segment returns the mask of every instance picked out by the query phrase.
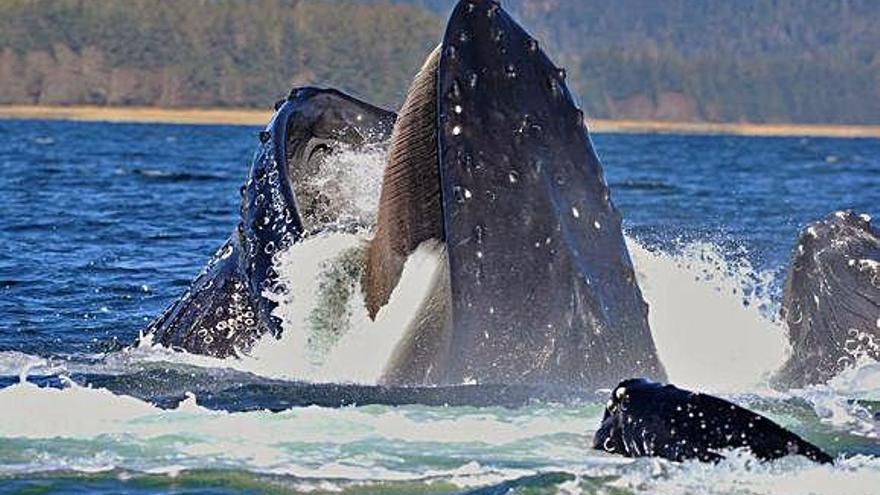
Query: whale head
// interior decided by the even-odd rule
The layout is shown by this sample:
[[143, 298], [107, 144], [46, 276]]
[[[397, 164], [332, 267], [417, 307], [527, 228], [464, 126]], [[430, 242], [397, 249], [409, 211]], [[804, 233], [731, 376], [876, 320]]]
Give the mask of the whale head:
[[788, 329], [792, 347], [792, 356], [774, 380], [779, 386], [800, 386], [827, 381], [865, 356], [877, 359], [880, 355], [880, 232], [872, 224], [870, 216], [849, 211], [838, 211], [804, 229], [794, 250], [784, 286], [782, 316]]

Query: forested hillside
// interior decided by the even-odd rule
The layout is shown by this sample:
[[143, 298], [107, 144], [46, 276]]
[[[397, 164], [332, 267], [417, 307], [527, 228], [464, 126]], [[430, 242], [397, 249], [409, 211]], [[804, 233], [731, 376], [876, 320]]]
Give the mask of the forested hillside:
[[[335, 85], [390, 108], [398, 104], [409, 79], [441, 34], [451, 0], [100, 0], [3, 0], [0, 4], [0, 103], [196, 106], [266, 106], [297, 84]], [[538, 37], [557, 62], [567, 68], [570, 83], [590, 116], [602, 118], [817, 123], [880, 123], [880, 2], [867, 0], [508, 0], [502, 2]]]
[[395, 106], [408, 79], [435, 43], [442, 21], [435, 14], [413, 6], [342, 0], [311, 1], [289, 0], [1, 0], [0, 5], [0, 103], [147, 105], [172, 106], [266, 106], [288, 92], [292, 85], [312, 84], [337, 85], [379, 104]]

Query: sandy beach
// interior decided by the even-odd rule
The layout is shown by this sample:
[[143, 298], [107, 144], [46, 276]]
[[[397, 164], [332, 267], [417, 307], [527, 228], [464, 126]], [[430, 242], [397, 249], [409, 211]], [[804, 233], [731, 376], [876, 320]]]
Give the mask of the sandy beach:
[[[66, 106], [33, 106], [12, 105], [0, 107], [0, 119], [37, 120], [66, 120], [70, 121], [232, 125], [245, 125], [262, 126], [267, 124], [272, 114], [270, 110], [226, 108], [178, 108], [132, 107]], [[606, 133], [708, 134], [714, 135], [842, 137], [880, 138], [880, 126], [848, 125], [724, 123], [589, 119], [588, 125], [591, 132]]]

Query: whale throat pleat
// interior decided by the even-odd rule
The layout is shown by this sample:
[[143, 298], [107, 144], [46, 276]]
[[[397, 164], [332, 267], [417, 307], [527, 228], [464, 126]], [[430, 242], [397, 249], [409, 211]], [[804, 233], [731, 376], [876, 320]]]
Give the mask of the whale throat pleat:
[[371, 319], [387, 303], [399, 280], [407, 257], [423, 242], [430, 239], [443, 240], [443, 231], [437, 147], [437, 110], [436, 95], [440, 48], [438, 47], [429, 56], [410, 87], [392, 134], [388, 161], [384, 173], [375, 237], [369, 247], [363, 285], [366, 305]]

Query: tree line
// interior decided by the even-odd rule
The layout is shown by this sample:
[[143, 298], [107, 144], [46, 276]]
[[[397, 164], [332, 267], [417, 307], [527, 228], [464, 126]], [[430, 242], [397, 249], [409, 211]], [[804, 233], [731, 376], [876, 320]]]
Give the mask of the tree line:
[[[391, 109], [399, 105], [409, 80], [442, 34], [445, 17], [454, 3], [450, 0], [5, 0], [0, 3], [0, 103], [265, 107], [296, 85], [332, 85]], [[555, 61], [567, 69], [569, 82], [589, 116], [603, 118], [775, 122], [880, 123], [880, 11], [880, 2], [869, 0], [614, 0], [508, 0], [501, 2], [534, 33]]]

